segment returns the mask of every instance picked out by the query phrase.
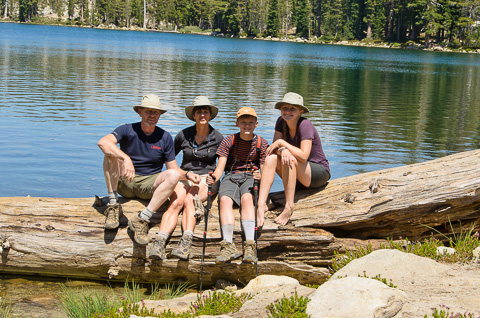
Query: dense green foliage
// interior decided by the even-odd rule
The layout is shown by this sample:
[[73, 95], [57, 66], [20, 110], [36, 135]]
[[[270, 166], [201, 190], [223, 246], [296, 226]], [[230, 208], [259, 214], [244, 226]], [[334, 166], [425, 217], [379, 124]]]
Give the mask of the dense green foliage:
[[423, 42], [427, 47], [435, 44], [453, 47], [480, 48], [480, 0], [355, 0], [95, 0], [0, 0], [0, 9], [4, 17], [24, 21], [40, 22], [38, 17], [63, 20], [70, 24], [101, 25], [114, 25], [118, 27], [143, 27], [155, 29], [180, 29], [195, 26], [205, 31], [210, 30], [232, 35], [249, 36], [285, 36], [294, 34], [306, 38], [318, 38], [323, 41], [338, 40], [358, 40], [404, 42]]
[[275, 318], [291, 317], [292, 318], [307, 318], [311, 316], [306, 313], [306, 309], [307, 305], [310, 300], [308, 297], [302, 296], [298, 296], [296, 289], [288, 299], [286, 296], [275, 302], [270, 304], [266, 307], [268, 311], [268, 317]]

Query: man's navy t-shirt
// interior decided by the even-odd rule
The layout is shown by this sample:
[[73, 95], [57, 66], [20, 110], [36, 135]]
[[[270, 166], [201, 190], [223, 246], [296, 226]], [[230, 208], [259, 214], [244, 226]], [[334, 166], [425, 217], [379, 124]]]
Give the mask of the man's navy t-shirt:
[[116, 138], [121, 150], [127, 154], [132, 160], [135, 170], [135, 174], [146, 176], [161, 172], [164, 163], [175, 160], [174, 143], [171, 135], [161, 128], [157, 126], [153, 134], [148, 136], [142, 131], [140, 122], [132, 124], [127, 124], [117, 127], [112, 133]]

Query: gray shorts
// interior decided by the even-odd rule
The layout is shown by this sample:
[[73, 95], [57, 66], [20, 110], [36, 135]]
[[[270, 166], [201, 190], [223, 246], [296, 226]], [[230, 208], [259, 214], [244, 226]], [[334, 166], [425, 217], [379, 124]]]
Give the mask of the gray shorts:
[[311, 182], [310, 186], [306, 187], [299, 182], [297, 180], [297, 184], [296, 188], [299, 189], [312, 189], [319, 188], [325, 185], [331, 177], [329, 172], [325, 169], [325, 167], [320, 164], [316, 163], [310, 162], [309, 163], [311, 170]]
[[156, 179], [160, 173], [148, 176], [135, 175], [134, 180], [131, 182], [124, 181], [122, 178], [119, 180], [118, 187], [118, 193], [123, 197], [128, 199], [132, 199], [137, 198], [145, 200], [151, 200], [153, 193], [153, 186]]
[[248, 193], [253, 194], [253, 186], [254, 182], [253, 175], [250, 171], [246, 173], [230, 173], [224, 176], [221, 182], [219, 192], [218, 199], [225, 195], [229, 197], [240, 207], [241, 198], [244, 194]]

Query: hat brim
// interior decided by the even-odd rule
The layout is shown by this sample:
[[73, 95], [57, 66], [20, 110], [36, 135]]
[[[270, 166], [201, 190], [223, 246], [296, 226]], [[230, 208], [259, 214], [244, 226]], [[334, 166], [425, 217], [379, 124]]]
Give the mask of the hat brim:
[[291, 103], [285, 102], [277, 102], [275, 105], [275, 109], [282, 109], [280, 108], [284, 105], [293, 105], [298, 107], [302, 109], [304, 112], [305, 113], [309, 112], [309, 110], [306, 106], [298, 104]]
[[188, 119], [192, 120], [190, 121], [195, 121], [193, 112], [194, 108], [198, 107], [202, 107], [207, 106], [210, 108], [210, 113], [211, 117], [210, 120], [212, 120], [216, 117], [218, 113], [218, 109], [217, 107], [212, 105], [207, 104], [205, 105], [192, 105], [185, 108], [185, 113]]
[[159, 107], [155, 107], [143, 106], [137, 105], [133, 107], [133, 109], [136, 113], [140, 113], [137, 111], [141, 108], [148, 108], [158, 110], [160, 111], [160, 114], [163, 114], [167, 112], [167, 110], [163, 110], [158, 108]]

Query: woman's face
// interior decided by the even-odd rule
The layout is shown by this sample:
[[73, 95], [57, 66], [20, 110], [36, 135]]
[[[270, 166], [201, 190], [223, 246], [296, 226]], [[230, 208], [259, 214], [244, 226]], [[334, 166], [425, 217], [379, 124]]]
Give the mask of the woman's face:
[[206, 107], [198, 107], [194, 109], [194, 113], [193, 118], [194, 118], [196, 123], [199, 124], [208, 124], [208, 123], [211, 118], [210, 109], [207, 105]]
[[294, 120], [298, 120], [304, 112], [302, 109], [296, 106], [289, 104], [284, 104], [280, 109], [282, 118], [286, 121]]

